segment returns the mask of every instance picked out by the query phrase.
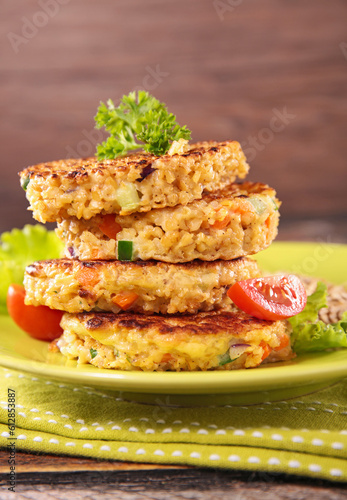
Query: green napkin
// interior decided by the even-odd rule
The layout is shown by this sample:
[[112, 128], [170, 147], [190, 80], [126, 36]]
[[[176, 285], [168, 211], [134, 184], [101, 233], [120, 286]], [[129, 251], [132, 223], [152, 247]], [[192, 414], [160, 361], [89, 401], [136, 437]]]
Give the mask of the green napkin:
[[149, 463], [192, 465], [206, 467], [288, 473], [347, 482], [347, 380], [314, 394], [286, 401], [241, 407], [233, 406], [198, 408], [175, 408], [137, 404], [122, 401], [111, 392], [88, 387], [76, 386], [36, 377], [15, 371], [0, 368], [0, 446], [5, 447], [14, 440], [8, 425], [8, 388], [15, 391], [15, 416], [16, 422], [15, 439], [17, 450], [22, 450]]

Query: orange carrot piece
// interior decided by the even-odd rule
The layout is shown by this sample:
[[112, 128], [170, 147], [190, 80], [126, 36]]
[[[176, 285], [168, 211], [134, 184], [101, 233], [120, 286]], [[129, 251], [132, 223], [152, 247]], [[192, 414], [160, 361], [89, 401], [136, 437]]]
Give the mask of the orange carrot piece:
[[122, 291], [112, 298], [112, 301], [123, 310], [126, 310], [130, 308], [135, 302], [139, 296], [135, 292], [131, 291]]
[[99, 274], [97, 270], [95, 268], [91, 267], [87, 267], [83, 266], [77, 273], [77, 279], [80, 285], [84, 287], [90, 288], [96, 285], [99, 281]]
[[103, 216], [102, 222], [99, 226], [99, 228], [108, 238], [112, 239], [116, 239], [118, 234], [122, 229], [121, 225], [116, 222], [115, 220], [115, 216], [111, 214], [110, 214]]

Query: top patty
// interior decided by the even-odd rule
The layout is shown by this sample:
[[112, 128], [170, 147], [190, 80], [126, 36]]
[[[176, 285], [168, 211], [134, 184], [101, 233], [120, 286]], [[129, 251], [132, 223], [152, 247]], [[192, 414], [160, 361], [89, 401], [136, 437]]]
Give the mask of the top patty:
[[31, 166], [20, 172], [21, 182], [26, 188], [26, 193], [34, 218], [41, 222], [55, 222], [71, 216], [88, 219], [98, 214], [118, 213], [123, 215], [135, 212], [145, 212], [155, 208], [169, 206], [184, 205], [196, 199], [200, 199], [204, 191], [213, 191], [223, 188], [238, 177], [245, 178], [249, 168], [239, 142], [233, 141], [217, 142], [209, 141], [190, 145], [187, 149], [179, 153], [157, 156], [145, 153], [132, 154], [111, 160], [98, 161], [94, 158], [61, 160]]

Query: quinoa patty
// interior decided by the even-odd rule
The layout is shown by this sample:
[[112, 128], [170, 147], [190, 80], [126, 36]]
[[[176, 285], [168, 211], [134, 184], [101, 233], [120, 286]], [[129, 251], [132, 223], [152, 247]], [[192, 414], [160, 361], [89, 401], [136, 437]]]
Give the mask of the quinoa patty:
[[232, 303], [226, 293], [227, 288], [237, 281], [256, 277], [260, 275], [256, 261], [243, 258], [228, 262], [221, 261], [209, 262], [194, 261], [186, 264], [170, 264], [152, 261], [142, 262], [97, 261], [82, 262], [77, 260], [62, 259], [37, 262], [27, 267], [24, 283], [26, 291], [26, 303], [34, 305], [43, 305], [73, 313], [94, 310], [110, 311], [117, 313], [124, 309], [146, 314], [157, 313], [171, 314], [179, 312], [192, 313], [230, 307]]
[[183, 206], [158, 209], [143, 214], [97, 216], [87, 221], [74, 218], [65, 220], [58, 224], [57, 234], [65, 243], [65, 257], [77, 257], [82, 260], [101, 259], [118, 259], [118, 241], [130, 241], [133, 247], [132, 260], [144, 260], [153, 259], [173, 263], [190, 261], [194, 259], [211, 260], [221, 259], [228, 260], [256, 253], [268, 247], [277, 234], [279, 215], [278, 208], [280, 204], [273, 189], [265, 184], [246, 182], [242, 184], [232, 184], [222, 190], [212, 194], [205, 194], [202, 199]]
[[54, 222], [73, 216], [87, 220], [98, 214], [145, 212], [155, 208], [170, 206], [183, 205], [200, 198], [204, 191], [214, 191], [227, 185], [238, 177], [242, 179], [246, 176], [249, 166], [239, 143], [235, 141], [216, 142], [212, 141], [194, 144], [184, 147], [177, 143], [176, 154], [174, 146], [168, 154], [160, 156], [144, 153], [132, 154], [111, 160], [99, 161], [95, 158], [61, 160], [44, 163], [29, 167], [20, 173], [22, 186], [26, 188], [26, 193], [34, 218], [41, 222]]
[[256, 319], [236, 309], [232, 311], [214, 312], [204, 312], [194, 315], [152, 316], [124, 313], [116, 315], [112, 313], [98, 313], [64, 314], [61, 324], [65, 333], [54, 343], [67, 358], [77, 358], [79, 363], [90, 363], [99, 368], [105, 368], [126, 370], [162, 371], [226, 370], [255, 367], [264, 361], [290, 360], [293, 356], [290, 346], [289, 327], [286, 321], [272, 322]]

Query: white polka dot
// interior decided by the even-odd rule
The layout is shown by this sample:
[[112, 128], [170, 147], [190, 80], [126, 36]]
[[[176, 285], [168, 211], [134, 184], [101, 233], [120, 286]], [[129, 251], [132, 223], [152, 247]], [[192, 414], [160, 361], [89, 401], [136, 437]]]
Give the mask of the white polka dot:
[[263, 433], [258, 431], [254, 431], [252, 434], [253, 437], [261, 438], [263, 437]]
[[23, 412], [18, 412], [18, 415], [22, 416], [22, 417], [26, 418], [26, 414]]
[[155, 450], [154, 453], [154, 455], [160, 456], [164, 456], [165, 455], [164, 451], [160, 450]]
[[6, 373], [5, 376], [5, 378], [10, 378], [12, 375], [10, 373]]
[[133, 426], [128, 429], [130, 432], [138, 432], [138, 428]]
[[83, 445], [83, 448], [92, 449], [93, 447], [93, 445], [88, 443], [87, 443]]
[[39, 379], [36, 377], [32, 377], [31, 379], [32, 381], [36, 381]]
[[39, 410], [35, 408], [34, 408], [29, 411], [33, 412], [39, 412]]
[[70, 442], [66, 443], [66, 446], [73, 446], [77, 445], [73, 442]]
[[48, 420], [48, 423], [52, 423], [57, 424], [57, 421], [53, 419], [49, 419], [51, 420]]
[[309, 470], [313, 472], [317, 472], [317, 473], [321, 471], [321, 466], [317, 464], [310, 464], [308, 468], [309, 468]]
[[51, 411], [44, 412], [48, 415], [53, 415], [55, 414]]
[[342, 471], [339, 469], [334, 468], [329, 471], [332, 476], [342, 476], [343, 472], [342, 474]]
[[155, 433], [154, 429], [150, 428], [146, 429], [145, 433], [148, 434], [154, 434]]
[[97, 422], [95, 422], [91, 424], [93, 426], [97, 426], [101, 425]]
[[299, 462], [296, 460], [291, 460], [288, 462], [288, 466], [292, 468], [299, 468], [301, 466], [300, 462]]
[[82, 424], [82, 425], [86, 422], [82, 419], [78, 419], [77, 421], [76, 419], [76, 423]]
[[225, 435], [226, 433], [227, 432], [223, 429], [220, 429], [216, 431], [216, 435]]
[[128, 452], [128, 448], [123, 446], [119, 448], [118, 451], [119, 452], [123, 453], [127, 453]]
[[218, 427], [218, 426], [214, 424], [211, 424], [207, 426], [210, 428], [215, 429], [219, 428]]
[[283, 440], [283, 436], [279, 434], [272, 434], [271, 437], [273, 440], [277, 440], [278, 441]]
[[22, 434], [18, 436], [17, 435], [17, 440], [23, 440], [27, 439], [27, 436], [23, 434]]
[[205, 429], [199, 429], [197, 432], [197, 434], [200, 434], [207, 435], [208, 433], [209, 432]]
[[100, 426], [96, 428], [95, 427], [95, 431], [104, 431], [104, 427]]
[[158, 422], [156, 423], [161, 424], [165, 424], [165, 420], [161, 419], [160, 419], [156, 421]]
[[235, 430], [233, 434], [236, 436], [244, 436], [245, 434], [246, 433], [242, 430], [238, 429], [239, 430]]
[[1, 436], [3, 437], [7, 437], [5, 438], [10, 437], [10, 434], [7, 432], [2, 432]]
[[54, 444], [59, 444], [59, 441], [56, 439], [53, 438], [49, 440], [49, 443]]
[[316, 411], [316, 409], [312, 407], [307, 407], [306, 410], [311, 411]]
[[172, 432], [172, 428], [166, 428], [162, 430], [162, 433], [171, 433]]
[[188, 433], [191, 431], [187, 428], [183, 428], [178, 432], [183, 433]]
[[121, 427], [117, 426], [119, 425], [115, 425], [110, 429], [113, 430], [121, 430]]
[[65, 423], [64, 428], [73, 429], [73, 428], [70, 424], [66, 424]]
[[176, 420], [172, 423], [175, 424], [182, 424], [182, 421], [180, 420]]
[[173, 452], [172, 455], [172, 456], [177, 457], [183, 456], [182, 455], [182, 451], [177, 450]]
[[230, 455], [228, 458], [228, 460], [232, 462], [236, 462], [240, 461], [240, 457], [236, 455]]
[[300, 436], [293, 436], [292, 439], [293, 442], [298, 443], [303, 443], [304, 441], [304, 439]]
[[324, 412], [333, 413], [333, 410], [329, 409], [325, 409], [323, 410]]
[[147, 422], [150, 420], [147, 418], [143, 417], [139, 419], [141, 420], [139, 421], [143, 421]]
[[317, 446], [321, 446], [323, 445], [323, 441], [320, 439], [313, 439], [312, 442], [313, 445]]
[[209, 459], [214, 461], [219, 460], [220, 460], [220, 456], [216, 454], [211, 454], [209, 457]]
[[344, 447], [343, 443], [338, 442], [334, 442], [333, 444], [332, 442], [332, 447], [333, 449], [337, 449], [339, 450], [344, 448]]
[[[79, 431], [81, 432], [86, 431], [89, 429], [86, 427], [81, 427]], [[68, 426], [63, 426], [66, 427]]]
[[36, 436], [33, 440], [33, 441], [38, 442], [42, 442], [43, 441], [42, 437], [38, 436]]
[[260, 459], [258, 457], [252, 456], [248, 458], [248, 462], [251, 463], [260, 463]]
[[131, 420], [131, 418], [126, 418], [122, 421], [125, 422], [130, 422]]
[[100, 450], [103, 451], [111, 451], [111, 450], [110, 446], [106, 445], [104, 445], [100, 447]]
[[61, 418], [70, 418], [66, 415], [61, 415]]
[[201, 454], [197, 452], [192, 452], [190, 455], [191, 458], [200, 458], [201, 456]]
[[33, 421], [38, 421], [42, 420], [41, 417], [37, 417], [33, 418]]
[[191, 422], [191, 424], [189, 425], [196, 426], [200, 426], [200, 423], [198, 422]]
[[344, 430], [340, 431], [340, 434], [345, 435], [347, 435], [347, 430]]
[[142, 455], [146, 454], [146, 451], [143, 449], [141, 448], [137, 450], [136, 453], [138, 455]]
[[268, 462], [269, 465], [280, 465], [280, 463], [281, 463], [279, 459], [275, 457], [273, 457], [269, 459]]

